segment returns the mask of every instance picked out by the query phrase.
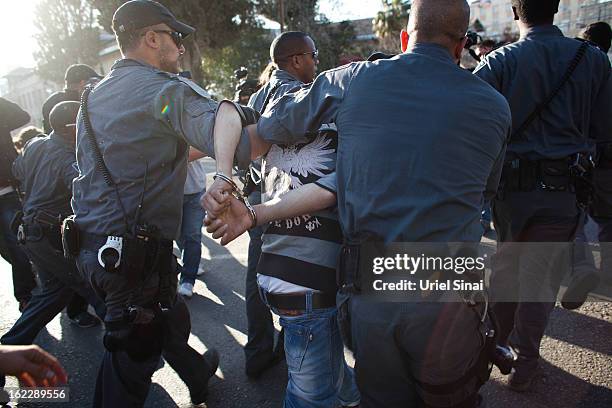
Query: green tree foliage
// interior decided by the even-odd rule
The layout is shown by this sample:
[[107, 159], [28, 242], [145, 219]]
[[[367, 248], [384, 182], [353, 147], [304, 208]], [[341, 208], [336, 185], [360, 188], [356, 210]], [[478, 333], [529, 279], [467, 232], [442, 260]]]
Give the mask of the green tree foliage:
[[34, 23], [39, 32], [35, 36], [40, 50], [34, 54], [39, 74], [44, 78], [57, 82], [63, 82], [65, 70], [70, 65], [76, 63], [82, 63], [94, 65], [98, 62], [98, 54], [100, 45], [99, 38], [100, 31], [97, 25], [93, 10], [85, 0], [43, 0], [36, 6]]
[[380, 40], [380, 44], [381, 50], [388, 52], [395, 53], [399, 52], [400, 46], [399, 35], [401, 30], [406, 28], [407, 23], [411, 6], [411, 1], [403, 0], [381, 0], [382, 4], [382, 10], [378, 12], [373, 21], [373, 28], [375, 33]]
[[[185, 42], [186, 53], [183, 62], [184, 69], [191, 71], [194, 79], [197, 83], [203, 80], [204, 74], [201, 63], [203, 54], [216, 52], [237, 42], [247, 33], [252, 34], [257, 28], [259, 23], [255, 20], [254, 5], [250, 0], [157, 0], [172, 11], [178, 19], [196, 28], [196, 32]], [[112, 17], [116, 9], [128, 0], [88, 0], [99, 12], [99, 24], [111, 33]]]
[[301, 31], [309, 33], [316, 43], [319, 51], [319, 71], [324, 70], [338, 66], [343, 56], [356, 52], [353, 45], [355, 34], [354, 28], [349, 21], [337, 23], [330, 23], [326, 16], [318, 12], [318, 0], [282, 0], [283, 20], [280, 12], [281, 8], [279, 0], [259, 0], [257, 8], [258, 12], [271, 20], [284, 23], [284, 31]]
[[204, 81], [208, 90], [220, 98], [224, 98], [233, 99], [235, 88], [237, 82], [234, 77], [233, 71], [241, 66], [248, 67], [249, 79], [256, 79], [267, 64], [269, 60], [269, 47], [273, 37], [265, 31], [261, 29], [252, 29], [247, 35], [246, 33], [237, 41], [231, 45], [218, 49], [212, 49], [204, 53], [202, 61]]
[[[261, 0], [257, 2], [257, 11], [269, 19], [280, 23], [283, 21], [283, 31], [297, 31], [312, 32], [320, 20], [320, 16], [318, 12], [318, 0]], [[283, 12], [281, 15], [281, 2]]]

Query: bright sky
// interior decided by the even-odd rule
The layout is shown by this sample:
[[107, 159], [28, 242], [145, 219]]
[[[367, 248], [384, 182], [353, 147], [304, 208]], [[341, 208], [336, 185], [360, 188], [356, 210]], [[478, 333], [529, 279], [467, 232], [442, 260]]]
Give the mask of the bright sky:
[[[36, 30], [33, 24], [33, 18], [35, 6], [40, 0], [21, 0], [17, 2], [5, 0], [0, 0], [2, 7], [0, 23], [0, 36], [3, 40], [0, 44], [0, 77], [18, 66], [33, 67], [34, 63], [32, 52], [38, 47], [33, 37]], [[320, 11], [325, 14], [333, 21], [358, 18], [373, 17], [380, 8], [381, 0], [321, 0]]]

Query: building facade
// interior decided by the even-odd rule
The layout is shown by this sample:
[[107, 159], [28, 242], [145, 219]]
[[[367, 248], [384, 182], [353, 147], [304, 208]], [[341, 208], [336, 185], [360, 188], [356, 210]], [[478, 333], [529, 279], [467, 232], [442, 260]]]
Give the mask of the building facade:
[[[569, 37], [575, 37], [587, 24], [598, 21], [605, 21], [612, 24], [612, 0], [561, 0], [558, 13], [555, 18], [555, 24]], [[477, 0], [472, 2], [470, 6], [472, 23], [478, 20], [484, 29], [483, 36], [502, 42], [507, 37], [518, 36], [518, 29], [514, 20], [511, 5], [511, 0]]]
[[50, 81], [45, 80], [38, 76], [33, 68], [17, 68], [4, 76], [5, 82], [2, 97], [11, 101], [17, 104], [29, 114], [31, 118], [30, 125], [42, 128], [42, 106], [47, 97], [52, 93], [61, 89], [61, 85]]

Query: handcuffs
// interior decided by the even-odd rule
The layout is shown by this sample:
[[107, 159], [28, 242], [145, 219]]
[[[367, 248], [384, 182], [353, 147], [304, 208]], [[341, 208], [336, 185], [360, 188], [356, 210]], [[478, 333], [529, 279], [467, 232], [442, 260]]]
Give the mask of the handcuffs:
[[218, 172], [213, 176], [213, 180], [216, 180], [218, 178], [224, 181], [229, 184], [232, 188], [231, 194], [237, 199], [241, 201], [246, 207], [249, 213], [251, 220], [251, 225], [249, 229], [251, 229], [257, 226], [257, 215], [255, 210], [253, 206], [249, 203], [248, 199], [244, 193], [240, 190], [235, 182], [229, 177], [222, 173]]

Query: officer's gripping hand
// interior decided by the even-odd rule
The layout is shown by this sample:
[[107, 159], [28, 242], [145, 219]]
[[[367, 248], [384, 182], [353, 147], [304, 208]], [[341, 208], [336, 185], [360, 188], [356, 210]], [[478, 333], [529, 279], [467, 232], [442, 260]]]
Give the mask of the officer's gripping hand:
[[217, 178], [203, 196], [201, 200], [201, 204], [211, 218], [217, 218], [230, 204], [230, 197], [232, 197], [232, 186], [226, 182], [219, 178]]
[[203, 222], [207, 228], [207, 232], [212, 233], [213, 238], [217, 239], [221, 238], [220, 245], [226, 245], [244, 233], [251, 227], [252, 223], [251, 217], [247, 208], [241, 201], [230, 195], [229, 205], [222, 213], [215, 217], [211, 217], [208, 213]]
[[51, 387], [67, 383], [67, 375], [64, 369], [56, 358], [36, 345], [22, 346], [10, 346], [2, 345], [0, 348], [0, 373], [17, 377], [22, 383], [29, 387]]

